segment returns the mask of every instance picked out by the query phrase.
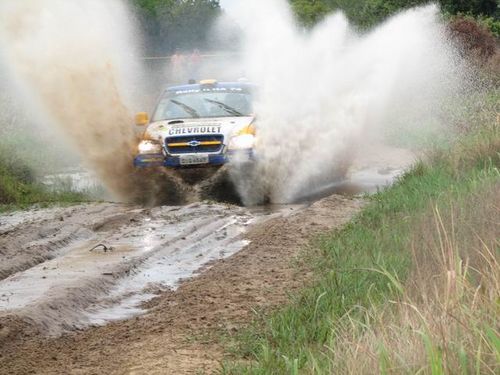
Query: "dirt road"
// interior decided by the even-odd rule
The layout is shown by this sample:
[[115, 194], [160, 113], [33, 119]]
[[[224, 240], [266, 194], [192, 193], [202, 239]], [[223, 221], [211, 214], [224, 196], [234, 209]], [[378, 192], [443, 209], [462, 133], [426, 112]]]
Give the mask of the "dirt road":
[[[148, 209], [106, 203], [36, 211], [29, 213], [29, 221], [25, 221], [27, 213], [3, 216], [0, 225], [0, 251], [3, 261], [0, 267], [0, 373], [186, 373], [217, 368], [222, 353], [216, 342], [191, 338], [222, 331], [233, 331], [250, 320], [253, 309], [269, 308], [284, 300], [286, 293], [301, 285], [308, 277], [300, 267], [295, 267], [291, 262], [315, 232], [342, 225], [359, 209], [361, 202], [356, 199], [333, 196], [306, 207], [302, 205], [253, 210], [233, 206], [201, 203], [183, 207], [163, 207]], [[197, 272], [199, 277], [180, 282]], [[98, 244], [105, 245], [91, 251]]]
[[323, 199], [319, 197], [335, 192], [351, 195], [391, 182], [413, 158], [397, 150], [389, 159], [378, 157], [379, 163], [360, 161], [348, 180], [314, 192], [315, 203], [253, 208], [211, 203], [197, 203], [186, 206], [146, 208], [110, 203], [98, 203], [71, 207], [34, 210], [0, 216], [0, 374], [7, 374], [169, 374], [210, 373], [219, 369], [224, 353], [219, 341], [221, 334], [233, 334], [250, 322], [256, 311], [266, 311], [285, 302], [289, 293], [303, 286], [313, 276], [298, 256], [317, 234], [343, 226], [362, 207], [363, 199], [333, 194]]
[[0, 251], [4, 259], [0, 268], [0, 318], [13, 315], [36, 323], [42, 333], [54, 336], [64, 332], [131, 316], [140, 313], [139, 304], [152, 298], [152, 294], [176, 287], [179, 281], [190, 276], [209, 262], [229, 256], [247, 243], [242, 235], [249, 224], [273, 217], [273, 215], [231, 206], [199, 203], [180, 207], [162, 207], [147, 209], [111, 204], [96, 204], [63, 209], [36, 211], [27, 223], [16, 224], [26, 213], [6, 217], [0, 227], [1, 232]]

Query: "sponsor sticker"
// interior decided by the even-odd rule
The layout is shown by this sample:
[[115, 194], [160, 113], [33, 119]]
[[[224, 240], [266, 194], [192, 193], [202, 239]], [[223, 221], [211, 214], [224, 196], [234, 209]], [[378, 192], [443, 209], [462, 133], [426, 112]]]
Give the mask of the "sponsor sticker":
[[178, 90], [176, 92], [175, 90], [174, 95], [180, 95], [197, 93], [204, 92], [244, 92], [243, 88], [237, 87], [232, 87], [228, 88], [224, 87], [212, 87], [208, 88], [196, 89]]

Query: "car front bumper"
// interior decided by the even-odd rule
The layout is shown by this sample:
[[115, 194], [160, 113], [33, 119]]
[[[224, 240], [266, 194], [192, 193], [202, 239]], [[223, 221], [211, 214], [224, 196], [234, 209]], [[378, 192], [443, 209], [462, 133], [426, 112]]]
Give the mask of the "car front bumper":
[[251, 162], [255, 161], [255, 154], [253, 149], [246, 150], [230, 151], [224, 154], [209, 154], [208, 163], [187, 166], [181, 164], [180, 156], [175, 156], [159, 154], [141, 155], [136, 156], [134, 160], [134, 166], [138, 168], [160, 167], [175, 168], [204, 168], [214, 166], [221, 166], [234, 160], [234, 161], [239, 163], [243, 161], [246, 162]]

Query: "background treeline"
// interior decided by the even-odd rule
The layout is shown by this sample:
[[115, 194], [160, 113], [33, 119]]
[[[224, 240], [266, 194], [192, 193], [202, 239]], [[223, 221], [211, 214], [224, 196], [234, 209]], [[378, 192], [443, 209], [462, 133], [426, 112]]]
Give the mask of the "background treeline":
[[208, 42], [208, 31], [222, 11], [218, 0], [129, 0], [137, 16], [147, 42], [143, 49], [151, 54], [173, 53], [177, 49], [183, 50], [200, 49], [206, 49]]
[[[311, 0], [290, 0], [300, 20], [306, 25], [311, 25], [322, 19], [327, 13], [337, 10], [343, 10], [352, 22], [362, 28], [370, 27], [382, 21], [386, 18], [402, 10], [412, 7], [426, 4], [432, 2], [428, 0]], [[500, 12], [497, 0], [436, 0], [445, 14], [452, 15], [462, 14], [477, 17], [481, 19], [498, 32]]]
[[[165, 54], [172, 53], [177, 49], [186, 51], [194, 49], [230, 49], [235, 43], [227, 43], [227, 39], [235, 41], [236, 35], [226, 36], [226, 43], [211, 38], [209, 31], [217, 17], [223, 13], [219, 0], [129, 0], [137, 16], [147, 42], [144, 46], [145, 52], [151, 54]], [[300, 22], [306, 26], [311, 26], [320, 21], [324, 16], [333, 11], [342, 10], [355, 25], [361, 29], [365, 29], [373, 26], [399, 11], [415, 6], [427, 4], [430, 0], [289, 0]], [[476, 18], [498, 37], [500, 33], [500, 10], [497, 0], [437, 0], [445, 15], [451, 16], [460, 15]], [[237, 27], [226, 29], [233, 33], [237, 33]]]

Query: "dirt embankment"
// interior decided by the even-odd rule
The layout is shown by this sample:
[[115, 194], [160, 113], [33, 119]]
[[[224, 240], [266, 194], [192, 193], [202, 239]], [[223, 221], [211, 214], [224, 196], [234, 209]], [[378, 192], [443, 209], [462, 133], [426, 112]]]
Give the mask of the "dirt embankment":
[[245, 238], [251, 241], [244, 249], [229, 258], [215, 262], [197, 277], [185, 281], [174, 291], [165, 291], [146, 304], [149, 312], [138, 317], [69, 333], [53, 338], [48, 337], [34, 331], [25, 331], [23, 322], [11, 314], [0, 330], [1, 341], [0, 356], [0, 373], [11, 374], [35, 373], [52, 374], [83, 373], [111, 373], [115, 374], [132, 373], [199, 373], [200, 370], [210, 372], [217, 369], [224, 353], [216, 338], [219, 332], [235, 332], [251, 321], [254, 309], [269, 309], [285, 301], [288, 293], [302, 286], [312, 276], [308, 270], [294, 263], [294, 258], [306, 247], [312, 236], [325, 230], [341, 227], [362, 207], [362, 200], [332, 196], [303, 209], [290, 209], [256, 224], [245, 234]]

